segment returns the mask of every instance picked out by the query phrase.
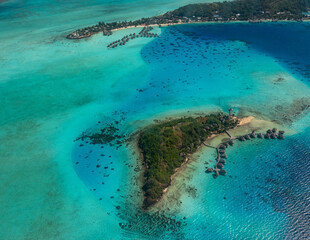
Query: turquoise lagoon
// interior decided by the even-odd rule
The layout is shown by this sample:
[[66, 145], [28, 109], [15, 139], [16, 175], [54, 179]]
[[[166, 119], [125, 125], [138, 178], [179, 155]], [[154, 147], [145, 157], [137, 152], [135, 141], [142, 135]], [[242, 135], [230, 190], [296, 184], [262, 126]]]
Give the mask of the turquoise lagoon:
[[[1, 218], [0, 239], [238, 239], [297, 239], [309, 237], [309, 191], [310, 183], [309, 116], [306, 111], [310, 98], [309, 83], [310, 50], [307, 41], [310, 36], [310, 25], [293, 23], [252, 25], [248, 24], [202, 24], [175, 26], [154, 30], [162, 35], [157, 39], [138, 39], [121, 48], [106, 50], [106, 44], [126, 34], [139, 31], [135, 29], [120, 31], [107, 38], [99, 34], [81, 41], [69, 41], [63, 37], [73, 29], [102, 20], [132, 19], [159, 14], [188, 2], [108, 1], [104, 3], [98, 1], [80, 2], [9, 1], [1, 5], [0, 99], [2, 112], [0, 119], [1, 193]], [[216, 110], [226, 111], [231, 106], [239, 116], [253, 116], [267, 121], [244, 129], [236, 130], [235, 134], [257, 128], [263, 130], [276, 124], [288, 131], [286, 141], [255, 140], [238, 144], [229, 150], [228, 176], [216, 179], [204, 173], [205, 161], [210, 165], [216, 155], [208, 149], [201, 149], [176, 177], [171, 187], [158, 205], [148, 213], [141, 212], [141, 163], [133, 143], [123, 147], [92, 145], [74, 141], [83, 131], [96, 132], [104, 125], [118, 121], [119, 132], [129, 135], [159, 119], [177, 116], [204, 114]], [[171, 218], [181, 222], [177, 226]]]

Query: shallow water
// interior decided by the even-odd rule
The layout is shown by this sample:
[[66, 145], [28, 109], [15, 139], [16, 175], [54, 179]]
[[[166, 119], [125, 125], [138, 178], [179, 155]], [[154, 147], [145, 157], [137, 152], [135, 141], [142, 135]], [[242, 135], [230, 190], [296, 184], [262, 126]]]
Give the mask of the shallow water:
[[[309, 47], [306, 41], [310, 35], [308, 23], [300, 24], [293, 23], [252, 25], [247, 24], [211, 25], [186, 25], [154, 30], [163, 34], [159, 39], [138, 39], [121, 48], [108, 52], [106, 44], [126, 34], [139, 31], [130, 29], [114, 33], [110, 38], [104, 38], [99, 34], [86, 40], [70, 41], [62, 38], [73, 29], [102, 20], [102, 14], [106, 21], [124, 19], [125, 15], [133, 19], [157, 14], [181, 5], [187, 2], [149, 2], [146, 10], [144, 1], [100, 2], [73, 2], [11, 1], [1, 5], [0, 26], [2, 36], [0, 58], [0, 100], [2, 111], [0, 118], [1, 194], [1, 218], [0, 239], [157, 239], [164, 235], [166, 239], [235, 238], [297, 238], [309, 236], [308, 228], [309, 200], [306, 194], [309, 189], [309, 167], [306, 162], [302, 171], [295, 167], [302, 159], [309, 160], [308, 118], [302, 110], [309, 102]], [[232, 163], [227, 164], [228, 176], [213, 180], [212, 176], [204, 174], [204, 160], [212, 161], [214, 154], [206, 150], [184, 172], [187, 188], [178, 189], [179, 195], [162, 209], [166, 216], [141, 213], [139, 209], [141, 201], [140, 179], [141, 165], [134, 146], [99, 146], [73, 141], [84, 131], [95, 132], [107, 123], [119, 121], [118, 126], [121, 132], [127, 135], [151, 123], [154, 119], [200, 113], [221, 109], [225, 111], [232, 106], [236, 113], [274, 120], [298, 133], [288, 137], [285, 141], [240, 143], [229, 151]], [[177, 227], [170, 218], [181, 222]], [[265, 170], [269, 163], [276, 167]], [[275, 157], [278, 151], [282, 151], [281, 157]]]

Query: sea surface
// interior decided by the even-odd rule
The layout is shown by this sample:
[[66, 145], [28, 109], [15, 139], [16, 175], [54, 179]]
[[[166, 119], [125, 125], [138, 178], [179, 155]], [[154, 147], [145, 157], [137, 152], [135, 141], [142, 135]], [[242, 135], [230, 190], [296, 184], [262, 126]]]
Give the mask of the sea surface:
[[[157, 15], [194, 1], [127, 1], [24, 1], [12, 0], [0, 4], [0, 104], [2, 112], [0, 116], [0, 239], [235, 239], [310, 239], [310, 128], [309, 123], [310, 87], [310, 23], [274, 23], [252, 24], [245, 23], [180, 25], [154, 29], [161, 37], [154, 39], [138, 39], [131, 41], [125, 46], [110, 50], [105, 47], [108, 43], [141, 29], [128, 29], [116, 32], [111, 37], [103, 37], [101, 33], [79, 41], [65, 39], [66, 34], [75, 29], [102, 21], [116, 21]], [[227, 176], [215, 178], [205, 173], [205, 168], [215, 163], [215, 151], [202, 147], [185, 167], [181, 168], [168, 191], [156, 207], [147, 212], [140, 211], [142, 197], [141, 184], [143, 167], [135, 143], [136, 132], [158, 120], [189, 115], [197, 116], [215, 111], [227, 112], [230, 107], [240, 117], [251, 116], [263, 120], [233, 131], [235, 135], [255, 129], [262, 132], [275, 125], [287, 132], [285, 140], [254, 140], [237, 143], [228, 150]], [[77, 140], [81, 135], [95, 133], [111, 125], [116, 127], [121, 139], [133, 139], [123, 144], [92, 144], [87, 140]], [[219, 140], [215, 139], [209, 143], [216, 145]]]

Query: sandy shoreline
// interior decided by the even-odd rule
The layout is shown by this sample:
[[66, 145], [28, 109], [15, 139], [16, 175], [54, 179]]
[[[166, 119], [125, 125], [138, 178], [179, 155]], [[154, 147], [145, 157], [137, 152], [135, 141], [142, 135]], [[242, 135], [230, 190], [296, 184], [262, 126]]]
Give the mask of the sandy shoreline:
[[[176, 23], [160, 24], [162, 28], [163, 27], [178, 25], [182, 25], [195, 24], [216, 24], [239, 23], [249, 23], [249, 21], [235, 21], [223, 22], [215, 21], [212, 21], [208, 22], [200, 22]], [[112, 32], [122, 30], [136, 28], [142, 28], [147, 26], [151, 26], [153, 27], [160, 26], [157, 24], [153, 24], [149, 25], [141, 25], [125, 27], [121, 28], [113, 29]], [[292, 22], [296, 22], [298, 21], [290, 20], [280, 20], [276, 22], [275, 22], [270, 19], [266, 20], [262, 20], [261, 24], [262, 23], [285, 23]], [[302, 21], [305, 22], [310, 22], [310, 19], [306, 19]]]
[[240, 121], [238, 125], [238, 126], [242, 126], [250, 123], [255, 119], [253, 116], [248, 116], [250, 117], [247, 117], [240, 119]]
[[[199, 24], [224, 24], [233, 23], [231, 24], [240, 23], [251, 23], [248, 21], [235, 21], [223, 22], [215, 21], [212, 21], [208, 22], [194, 22], [182, 23], [184, 22], [178, 23], [174, 23], [160, 24], [161, 27], [165, 27], [177, 25]], [[157, 27], [155, 26], [159, 27], [159, 24], [155, 24], [145, 25], [146, 24], [143, 25], [131, 26], [114, 29], [110, 30], [113, 32], [114, 32], [127, 29], [142, 28], [148, 26]], [[259, 23], [281, 23], [296, 22], [298, 21], [290, 20], [282, 20], [275, 22], [271, 20], [261, 20], [263, 21]], [[88, 38], [92, 36], [103, 32], [101, 31], [94, 33], [83, 36], [71, 38], [68, 39], [79, 39]], [[310, 22], [310, 19], [306, 19], [302, 21], [305, 22]], [[8, 0], [5, 0], [0, 0], [0, 4], [2, 1], [6, 2]], [[69, 35], [72, 34], [71, 32]]]

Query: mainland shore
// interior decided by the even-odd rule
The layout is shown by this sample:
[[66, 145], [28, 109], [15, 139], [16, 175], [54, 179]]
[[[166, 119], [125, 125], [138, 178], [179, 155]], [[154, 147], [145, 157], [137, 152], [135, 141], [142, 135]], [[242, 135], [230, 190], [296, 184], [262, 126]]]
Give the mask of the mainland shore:
[[[292, 23], [297, 21], [295, 20], [278, 20], [276, 21], [272, 19], [265, 19], [267, 20], [262, 20], [259, 22], [251, 22], [246, 20], [242, 20], [238, 21], [237, 20], [233, 21], [218, 21], [198, 22], [182, 22], [174, 23], [156, 24], [152, 24], [146, 25], [148, 24], [143, 24], [135, 26], [122, 27], [110, 30], [112, 31], [110, 32], [115, 32], [128, 29], [132, 29], [148, 27], [161, 27], [159, 28], [166, 27], [180, 25], [202, 24], [204, 25], [213, 24], [233, 24], [242, 23], [246, 24], [248, 23], [252, 24], [265, 23]], [[68, 39], [78, 39], [87, 38], [100, 33], [101, 32], [97, 32], [95, 33], [84, 35], [82, 35], [78, 37], [72, 37], [72, 38], [67, 36]], [[301, 21], [306, 22], [310, 22], [310, 19], [304, 19]]]
[[[248, 21], [229, 21], [225, 22], [215, 21], [210, 21], [208, 22], [200, 22], [176, 23], [171, 23], [163, 24], [157, 25], [159, 24], [141, 25], [135, 26], [123, 27], [111, 30], [113, 32], [119, 31], [122, 30], [129, 29], [142, 28], [147, 26], [158, 27], [165, 27], [179, 25], [201, 24], [207, 25], [208, 24], [227, 24], [232, 23], [230, 24], [243, 23], [252, 23]], [[260, 22], [258, 23], [292, 23], [297, 21], [291, 20], [283, 20], [275, 21], [272, 19], [266, 19], [268, 20], [263, 20]], [[304, 19], [303, 22], [310, 22], [310, 19]], [[255, 24], [254, 22], [253, 24]]]
[[[110, 23], [100, 22], [95, 25], [79, 29], [67, 35], [67, 39], [77, 39], [86, 38], [103, 31], [103, 35], [108, 36], [112, 34], [112, 31], [128, 28], [142, 26], [148, 27], [151, 26], [162, 26], [182, 24], [201, 23], [212, 23], [247, 22], [255, 24], [267, 21], [275, 22], [288, 20], [300, 22], [310, 19], [310, 3], [305, 2], [288, 4], [284, 2], [276, 0], [270, 0], [268, 4], [261, 4], [261, 0], [252, 0], [251, 4], [258, 7], [254, 9], [248, 7], [248, 0], [240, 0], [236, 1], [213, 3], [190, 4], [154, 17], [143, 18], [133, 21], [111, 22]], [[284, 9], [283, 5], [287, 5]]]

